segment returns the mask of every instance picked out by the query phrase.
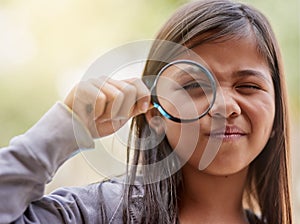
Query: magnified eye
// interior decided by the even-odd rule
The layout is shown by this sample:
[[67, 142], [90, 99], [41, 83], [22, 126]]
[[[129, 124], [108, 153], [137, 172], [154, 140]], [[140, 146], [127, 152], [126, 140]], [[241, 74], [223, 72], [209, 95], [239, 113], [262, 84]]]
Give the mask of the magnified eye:
[[207, 89], [211, 89], [211, 85], [210, 85], [206, 83], [196, 82], [191, 82], [193, 83], [189, 83], [182, 86], [182, 88], [186, 90], [199, 89], [203, 90], [205, 89], [209, 90]]
[[201, 88], [201, 85], [197, 82], [193, 82], [195, 83], [190, 83], [186, 85], [183, 86], [184, 89], [187, 90], [198, 88]]
[[163, 68], [158, 75], [155, 81], [155, 98], [157, 107], [165, 117], [177, 122], [187, 122], [196, 120], [205, 115], [214, 102], [216, 89], [214, 79], [208, 70], [198, 63], [186, 60], [179, 61], [175, 61]]

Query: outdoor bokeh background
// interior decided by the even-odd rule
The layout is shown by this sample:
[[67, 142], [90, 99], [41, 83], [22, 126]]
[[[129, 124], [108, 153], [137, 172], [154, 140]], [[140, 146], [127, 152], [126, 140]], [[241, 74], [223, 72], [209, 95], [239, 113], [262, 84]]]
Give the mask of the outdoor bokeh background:
[[[68, 91], [81, 77], [89, 66], [95, 59], [111, 49], [126, 43], [138, 40], [151, 39], [173, 11], [181, 4], [188, 1], [180, 0], [129, 0], [125, 1], [117, 0], [91, 0], [87, 1], [79, 0], [0, 0], [0, 141], [0, 147], [6, 146], [11, 138], [24, 132], [36, 122], [57, 100], [62, 100]], [[286, 70], [292, 119], [292, 167], [293, 183], [292, 183], [294, 210], [296, 220], [300, 220], [300, 157], [298, 146], [300, 142], [300, 110], [299, 89], [300, 83], [299, 74], [300, 70], [299, 63], [300, 48], [299, 43], [299, 0], [243, 0], [264, 12], [270, 20], [281, 46]], [[65, 164], [58, 172], [52, 183], [48, 185], [47, 192], [60, 186], [71, 185], [82, 185], [99, 180], [103, 177], [93, 169], [83, 157], [79, 154]]]

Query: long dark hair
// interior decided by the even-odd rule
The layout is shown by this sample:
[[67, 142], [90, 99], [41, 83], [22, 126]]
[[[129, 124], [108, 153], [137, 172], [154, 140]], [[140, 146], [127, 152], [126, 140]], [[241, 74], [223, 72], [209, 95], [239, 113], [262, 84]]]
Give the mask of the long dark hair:
[[[270, 68], [275, 91], [275, 105], [276, 109], [272, 135], [260, 155], [250, 164], [245, 192], [245, 202], [252, 211], [259, 211], [262, 222], [276, 224], [292, 224], [289, 184], [289, 135], [286, 90], [282, 65], [282, 60], [277, 42], [268, 20], [258, 11], [250, 6], [225, 0], [212, 0], [210, 1], [195, 1], [185, 5], [173, 14], [158, 33], [156, 39], [170, 41], [191, 48], [204, 43], [234, 37], [245, 37], [251, 32], [255, 34], [258, 52], [264, 57]], [[143, 197], [136, 200], [133, 196], [136, 189], [135, 184], [138, 178], [146, 178], [150, 176], [147, 169], [138, 169], [139, 164], [145, 165], [152, 164], [162, 160], [171, 154], [172, 150], [166, 137], [155, 145], [149, 150], [128, 150], [128, 156], [127, 183], [124, 189], [123, 219], [125, 223], [176, 223], [178, 211], [179, 193], [181, 187], [182, 179], [180, 170], [172, 174], [168, 169], [179, 161], [175, 161], [169, 166], [161, 167], [161, 172], [170, 173], [169, 177], [153, 182], [149, 181], [142, 185]], [[130, 145], [134, 145], [135, 149], [146, 148], [148, 143], [142, 140], [154, 133], [147, 121], [144, 114], [133, 118], [130, 137]], [[156, 61], [148, 60], [145, 67], [144, 76], [155, 74], [164, 64]], [[158, 45], [154, 44], [150, 52], [149, 58], [155, 53], [159, 52]], [[160, 138], [154, 136], [153, 141]]]

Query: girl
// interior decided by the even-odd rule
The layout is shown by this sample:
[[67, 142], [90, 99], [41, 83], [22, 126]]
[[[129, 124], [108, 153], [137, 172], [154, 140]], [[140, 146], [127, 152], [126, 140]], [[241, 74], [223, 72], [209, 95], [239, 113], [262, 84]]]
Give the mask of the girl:
[[[165, 60], [194, 59], [189, 52], [176, 54], [160, 45], [160, 40], [172, 42], [188, 48], [199, 56], [213, 75], [217, 83], [215, 102], [207, 113], [200, 119], [185, 123], [179, 123], [163, 117], [159, 111], [151, 106], [149, 90], [140, 79], [116, 80], [93, 79], [78, 84], [65, 99], [64, 104], [58, 103], [32, 128], [23, 135], [13, 139], [8, 147], [1, 150], [0, 159], [0, 223], [203, 223], [234, 223], [238, 224], [255, 223], [292, 223], [289, 187], [289, 144], [288, 120], [285, 84], [278, 44], [267, 20], [260, 12], [246, 5], [225, 0], [213, 0], [211, 1], [196, 1], [183, 6], [165, 24], [157, 35], [144, 70], [144, 77], [156, 74], [166, 65]], [[133, 151], [128, 148], [128, 166], [125, 177], [115, 178], [80, 188], [61, 188], [49, 195], [43, 196], [44, 185], [51, 180], [58, 167], [78, 149], [78, 145], [88, 148], [93, 147], [93, 138], [106, 136], [116, 131], [133, 116], [130, 139], [130, 145], [138, 149]], [[217, 151], [212, 160], [204, 166], [201, 159], [207, 151], [214, 151], [217, 147]], [[187, 82], [184, 88], [193, 93], [199, 86], [192, 85], [181, 76], [177, 76], [178, 82]], [[158, 162], [163, 161], [175, 152], [175, 156], [161, 167]], [[157, 55], [162, 55], [162, 61], [149, 60]], [[219, 143], [215, 146], [210, 146], [210, 141]], [[76, 139], [72, 128], [76, 125]], [[149, 169], [153, 164], [160, 169]], [[72, 125], [72, 113], [75, 117]]]

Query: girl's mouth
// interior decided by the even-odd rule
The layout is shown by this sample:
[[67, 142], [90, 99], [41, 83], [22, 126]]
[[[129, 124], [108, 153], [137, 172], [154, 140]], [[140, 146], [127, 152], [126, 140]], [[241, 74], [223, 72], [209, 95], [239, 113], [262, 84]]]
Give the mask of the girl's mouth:
[[209, 133], [209, 136], [215, 138], [221, 139], [224, 141], [232, 141], [240, 138], [246, 135], [246, 132], [244, 131], [240, 128], [236, 126], [230, 126], [228, 124], [225, 128], [219, 129], [214, 130]]

